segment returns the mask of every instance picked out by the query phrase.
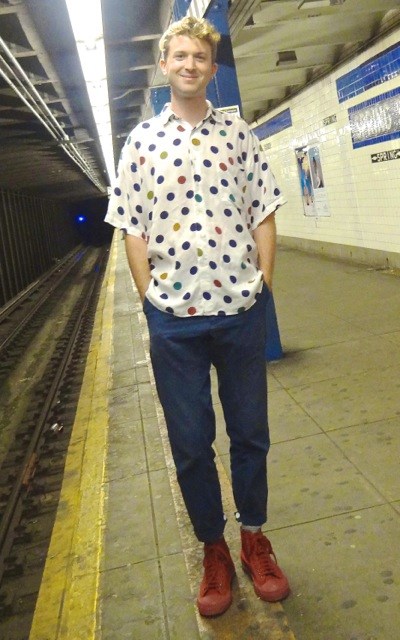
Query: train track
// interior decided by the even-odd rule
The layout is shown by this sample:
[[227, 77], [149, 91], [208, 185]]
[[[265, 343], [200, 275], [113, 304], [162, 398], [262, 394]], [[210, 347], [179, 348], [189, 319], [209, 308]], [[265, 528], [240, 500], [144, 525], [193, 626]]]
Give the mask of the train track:
[[18, 341], [29, 340], [35, 328], [35, 318], [40, 317], [40, 312], [51, 297], [63, 284], [68, 276], [85, 255], [88, 249], [80, 247], [69, 254], [39, 279], [33, 283], [0, 309], [0, 376], [8, 371], [13, 360], [15, 351], [11, 353], [9, 352]]
[[[49, 357], [41, 379], [35, 386], [34, 397], [15, 431], [11, 445], [3, 459], [0, 471], [0, 637], [9, 640], [24, 640], [28, 636], [52, 530], [63, 476], [64, 465], [85, 366], [87, 351], [89, 346], [98, 296], [104, 272], [107, 254], [104, 250], [98, 257], [94, 266], [85, 278], [85, 283], [79, 296], [68, 315], [68, 319]], [[26, 338], [24, 329], [32, 326], [43, 313], [51, 297], [62, 284], [60, 278], [57, 287], [52, 278], [50, 284], [36, 298], [33, 304], [26, 304], [28, 320], [19, 312], [17, 321], [11, 329], [14, 338], [6, 342], [6, 351], [12, 354], [16, 344], [21, 345]], [[66, 271], [72, 278], [74, 268], [67, 265]]]

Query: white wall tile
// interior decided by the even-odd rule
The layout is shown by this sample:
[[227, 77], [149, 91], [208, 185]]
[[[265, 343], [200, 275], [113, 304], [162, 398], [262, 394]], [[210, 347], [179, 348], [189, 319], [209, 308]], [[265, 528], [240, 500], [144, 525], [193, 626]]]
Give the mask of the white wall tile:
[[[342, 76], [399, 41], [400, 34], [398, 30], [314, 85], [280, 106], [276, 111], [268, 114], [267, 120], [290, 106], [293, 126], [267, 139], [271, 146], [266, 152], [277, 179], [288, 200], [277, 216], [278, 231], [280, 235], [362, 247], [400, 253], [400, 159], [375, 164], [371, 163], [371, 155], [377, 152], [400, 148], [400, 138], [389, 141], [353, 149], [349, 124], [348, 109], [374, 97], [400, 86], [400, 75], [340, 104], [336, 93], [336, 79]], [[330, 213], [330, 217], [311, 218], [304, 215], [294, 148], [308, 144], [315, 140], [319, 144]], [[335, 113], [337, 122], [324, 127], [323, 119]]]

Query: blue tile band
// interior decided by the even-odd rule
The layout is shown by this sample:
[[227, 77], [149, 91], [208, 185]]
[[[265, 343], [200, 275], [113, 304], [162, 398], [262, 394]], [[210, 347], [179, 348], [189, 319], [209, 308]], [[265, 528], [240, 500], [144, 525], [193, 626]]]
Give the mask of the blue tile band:
[[400, 42], [396, 44], [375, 56], [353, 70], [337, 79], [336, 84], [338, 100], [341, 103], [360, 94], [373, 87], [383, 83], [399, 75], [400, 73]]
[[253, 131], [257, 136], [260, 140], [262, 140], [275, 134], [287, 128], [292, 126], [292, 122], [290, 109], [289, 107], [272, 118], [261, 124], [253, 128]]

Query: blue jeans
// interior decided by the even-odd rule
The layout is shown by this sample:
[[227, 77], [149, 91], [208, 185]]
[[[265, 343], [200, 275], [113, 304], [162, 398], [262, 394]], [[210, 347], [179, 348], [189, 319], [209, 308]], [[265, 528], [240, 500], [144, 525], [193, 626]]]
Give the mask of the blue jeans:
[[269, 292], [265, 285], [256, 302], [249, 310], [233, 316], [199, 316], [180, 318], [160, 311], [145, 299], [143, 308], [147, 318], [150, 337], [150, 352], [157, 390], [165, 416], [171, 449], [183, 498], [197, 538], [204, 542], [214, 542], [223, 535], [225, 523], [213, 444], [216, 434], [215, 418], [211, 397], [210, 368], [214, 364], [218, 379], [218, 389], [230, 443], [230, 458], [233, 494], [241, 522], [246, 525], [261, 526], [266, 520], [267, 490], [266, 459], [269, 446], [265, 349], [266, 339], [266, 308]]

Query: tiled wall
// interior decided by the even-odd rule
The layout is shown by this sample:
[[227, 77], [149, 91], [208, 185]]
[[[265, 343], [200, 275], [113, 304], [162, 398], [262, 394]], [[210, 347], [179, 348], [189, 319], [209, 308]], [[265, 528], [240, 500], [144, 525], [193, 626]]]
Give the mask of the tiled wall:
[[[320, 243], [330, 243], [391, 254], [398, 254], [400, 263], [400, 77], [399, 69], [400, 34], [398, 30], [311, 87], [278, 108], [256, 124], [275, 174], [289, 202], [277, 213], [278, 235]], [[296, 149], [306, 146], [319, 149], [324, 178], [325, 214], [306, 215], [300, 185]], [[278, 127], [285, 113], [285, 127]], [[388, 73], [388, 60], [392, 67]]]

